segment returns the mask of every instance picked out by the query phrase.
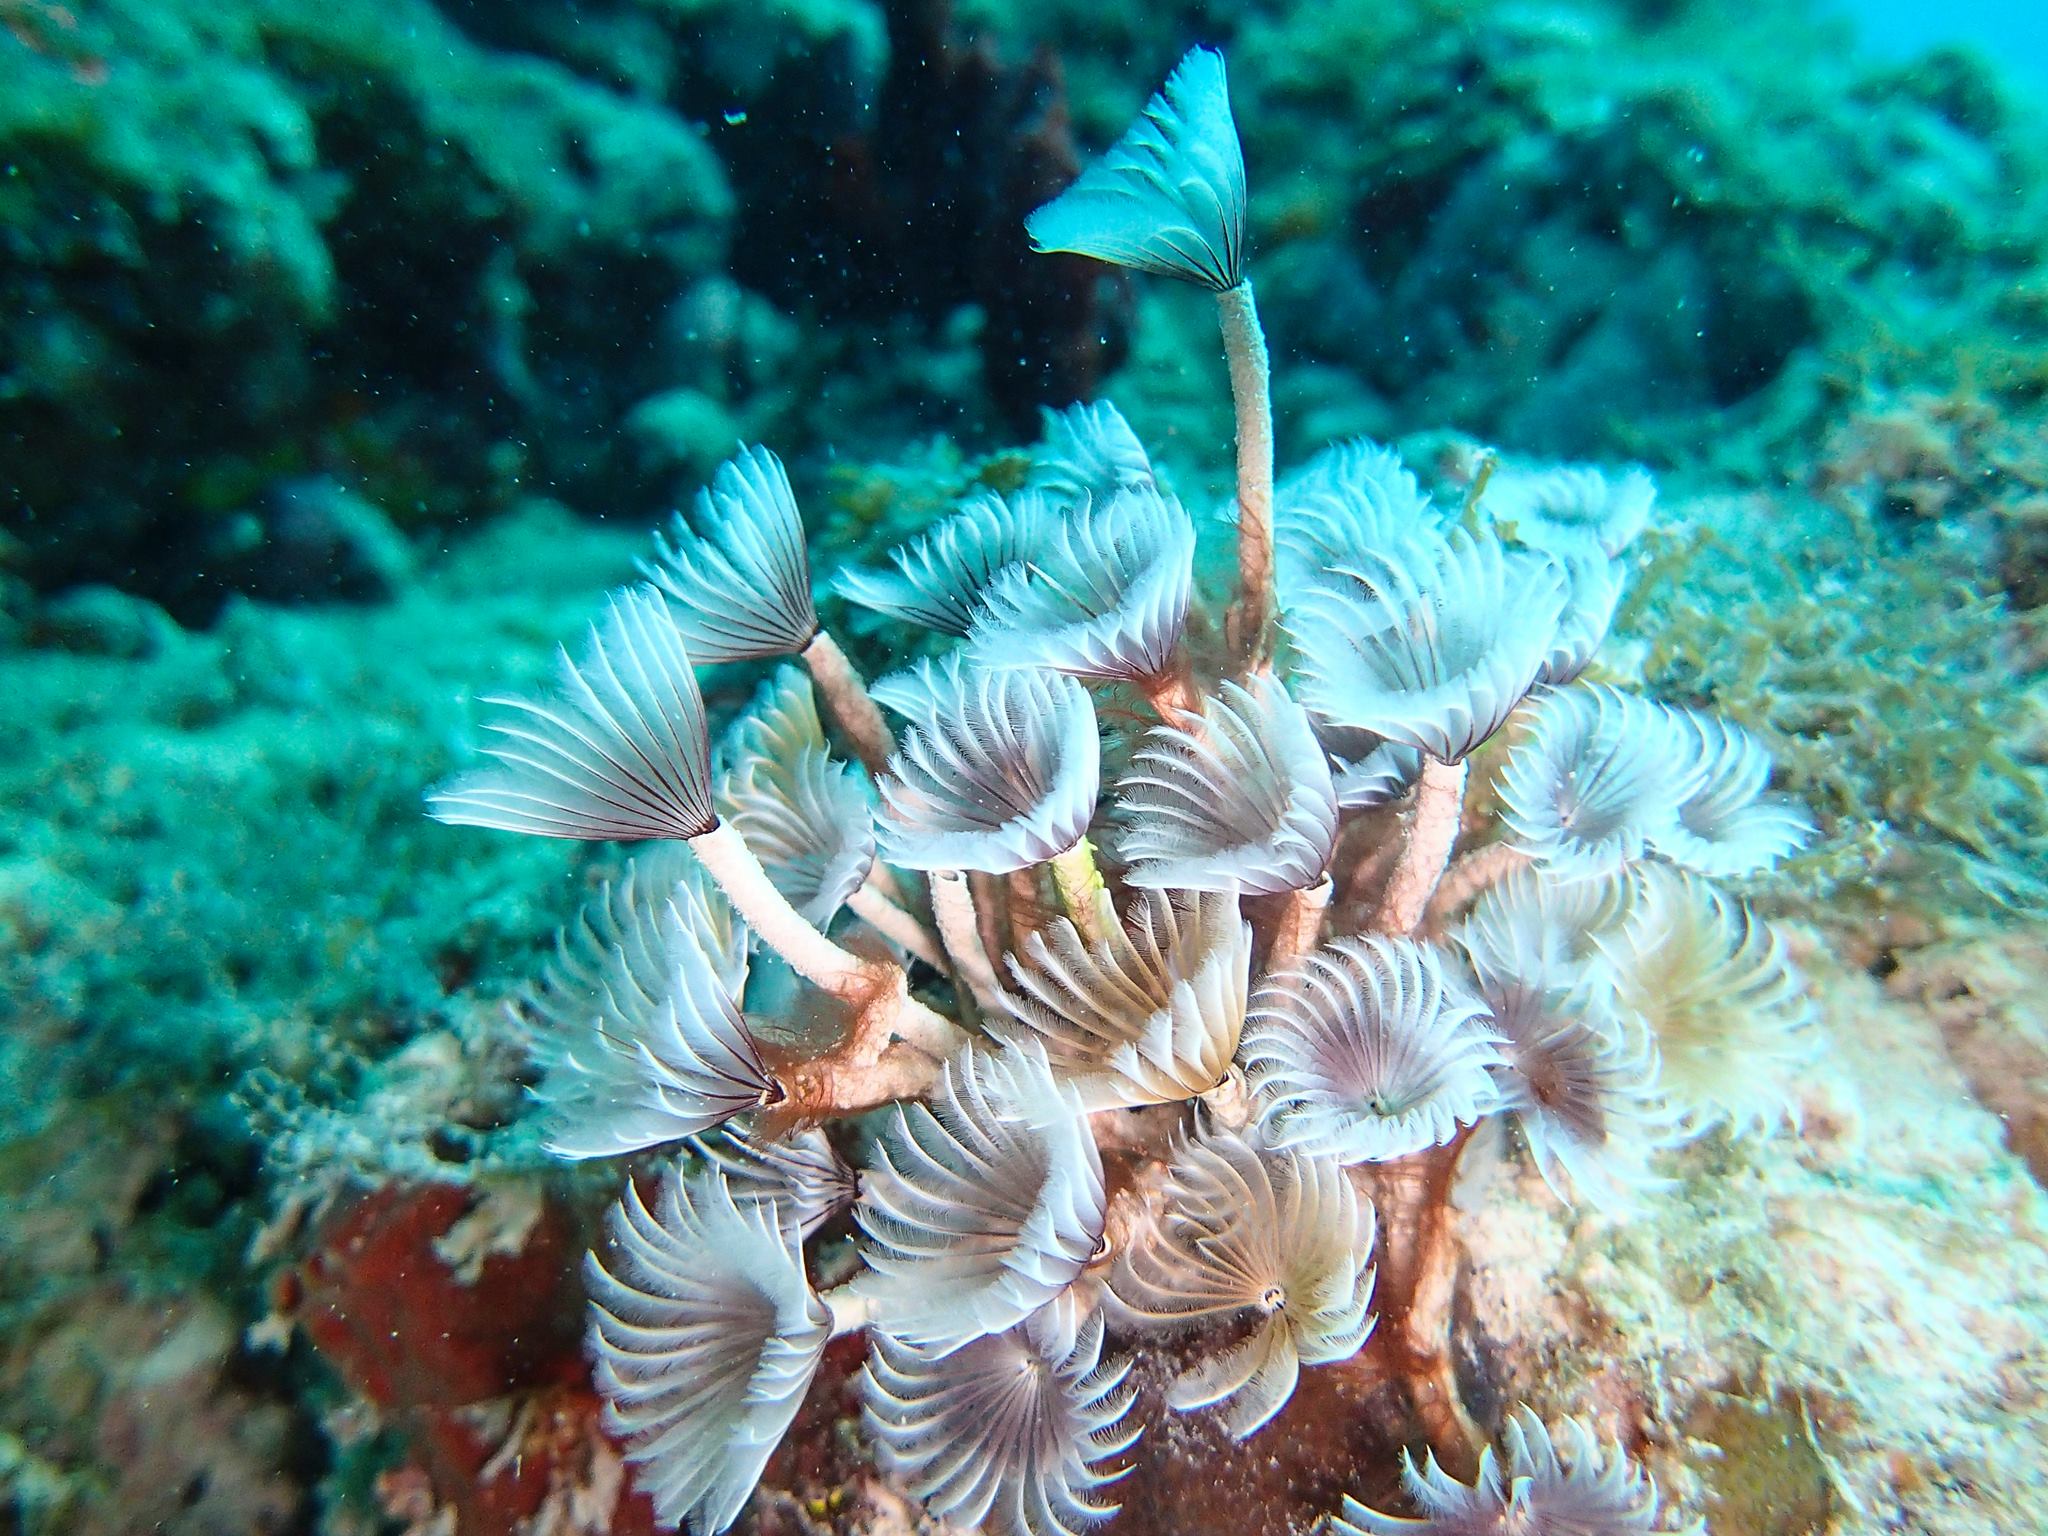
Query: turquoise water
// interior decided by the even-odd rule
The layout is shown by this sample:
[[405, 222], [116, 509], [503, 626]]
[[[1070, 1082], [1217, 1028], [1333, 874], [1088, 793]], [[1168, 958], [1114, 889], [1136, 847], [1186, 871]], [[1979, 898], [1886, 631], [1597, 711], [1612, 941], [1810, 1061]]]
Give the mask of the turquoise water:
[[1962, 45], [1977, 50], [2012, 78], [2038, 90], [2048, 80], [2048, 21], [2037, 7], [2009, 0], [1974, 0], [1935, 9], [1885, 0], [1856, 0], [1838, 7], [1873, 51], [1896, 57], [1943, 45]]
[[2048, 963], [2048, 163], [2039, 8], [1576, 3], [1142, 5], [383, 0], [0, 0], [0, 1533], [793, 1531], [1260, 1532], [1495, 1528], [1515, 1486], [1536, 1529], [1572, 1505], [1599, 1531], [2004, 1533], [2048, 1528], [2048, 1027], [2038, 981]]

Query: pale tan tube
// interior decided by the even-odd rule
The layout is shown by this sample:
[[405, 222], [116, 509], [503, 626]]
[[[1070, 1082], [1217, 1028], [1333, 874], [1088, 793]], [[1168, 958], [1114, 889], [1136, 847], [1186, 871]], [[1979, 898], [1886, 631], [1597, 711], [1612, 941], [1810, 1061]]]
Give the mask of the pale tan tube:
[[1272, 600], [1274, 451], [1269, 359], [1250, 280], [1217, 293], [1220, 326], [1230, 381], [1236, 431], [1239, 592], [1226, 626], [1226, 636], [1234, 652], [1250, 666], [1263, 658], [1269, 645]]
[[859, 759], [872, 775], [880, 777], [894, 751], [894, 738], [860, 675], [829, 633], [821, 629], [800, 654], [827, 711], [846, 735]]
[[1419, 926], [1443, 874], [1460, 827], [1467, 768], [1463, 761], [1452, 766], [1425, 755], [1399, 861], [1391, 874], [1372, 926], [1379, 932], [1398, 935], [1412, 934]]
[[902, 950], [940, 970], [949, 970], [947, 961], [937, 944], [915, 916], [890, 900], [875, 885], [863, 884], [848, 899], [848, 907], [869, 927]]
[[982, 940], [975, 904], [964, 873], [957, 870], [934, 871], [930, 878], [934, 915], [942, 943], [954, 973], [984, 1013], [998, 1006], [998, 989], [996, 973]]
[[1316, 885], [1290, 894], [1275, 927], [1264, 967], [1269, 974], [1287, 969], [1315, 946], [1320, 936], [1322, 920], [1335, 891], [1331, 876], [1325, 875]]
[[[761, 942], [788, 962], [806, 980], [863, 1012], [856, 1032], [879, 1032], [876, 1039], [862, 1042], [862, 1053], [873, 1059], [891, 1033], [934, 1055], [945, 1056], [963, 1037], [958, 1027], [907, 994], [900, 966], [862, 959], [832, 942], [797, 911], [772, 884], [755, 855], [731, 826], [723, 824], [689, 842], [693, 851]], [[882, 1003], [879, 1016], [873, 1016], [876, 1003]]]
[[1202, 697], [1195, 686], [1185, 644], [1175, 646], [1169, 666], [1158, 674], [1137, 680], [1137, 685], [1164, 724], [1190, 730], [1199, 729], [1202, 721]]
[[739, 833], [728, 823], [690, 840], [690, 847], [761, 942], [788, 962], [800, 975], [823, 990], [849, 1001], [857, 1001], [874, 989], [874, 965], [836, 945], [796, 910], [774, 885]]
[[1427, 907], [1423, 925], [1425, 932], [1436, 933], [1462, 908], [1515, 871], [1531, 864], [1529, 856], [1505, 842], [1495, 842], [1462, 855], [1450, 865]]

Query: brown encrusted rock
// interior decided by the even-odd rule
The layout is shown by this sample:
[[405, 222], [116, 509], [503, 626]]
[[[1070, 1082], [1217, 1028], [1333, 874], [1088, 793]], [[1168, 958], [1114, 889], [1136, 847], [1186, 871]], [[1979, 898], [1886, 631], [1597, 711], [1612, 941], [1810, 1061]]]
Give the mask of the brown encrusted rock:
[[1909, 955], [1886, 982], [1889, 994], [1924, 1009], [1938, 1025], [1944, 1045], [1979, 1102], [2003, 1121], [2006, 1146], [2027, 1164], [2037, 1182], [2048, 1187], [2048, 999], [2044, 999], [2040, 978], [2048, 974], [2048, 943], [2039, 931], [2022, 929], [1947, 943]]

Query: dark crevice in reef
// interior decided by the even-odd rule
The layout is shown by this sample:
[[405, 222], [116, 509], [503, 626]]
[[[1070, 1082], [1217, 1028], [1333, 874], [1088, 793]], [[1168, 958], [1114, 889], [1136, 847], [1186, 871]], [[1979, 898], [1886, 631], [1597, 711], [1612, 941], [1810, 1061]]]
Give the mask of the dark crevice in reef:
[[296, 317], [265, 292], [228, 293], [217, 269], [217, 252], [201, 218], [165, 221], [141, 199], [113, 195], [66, 144], [54, 140], [15, 145], [10, 169], [19, 185], [16, 223], [70, 230], [65, 243], [37, 250], [42, 266], [0, 267], [0, 303], [28, 326], [23, 348], [6, 365], [25, 374], [38, 367], [50, 382], [42, 392], [13, 391], [0, 405], [0, 493], [25, 575], [49, 589], [92, 578], [146, 591], [166, 567], [158, 556], [186, 527], [189, 516], [181, 490], [199, 464], [217, 462], [235, 444], [277, 431], [304, 386]]
[[1063, 187], [1078, 171], [1059, 64], [1048, 54], [1011, 66], [986, 41], [961, 42], [943, 0], [892, 0], [886, 7], [891, 58], [873, 104], [860, 103], [848, 86], [850, 71], [832, 50], [787, 62], [774, 81], [776, 134], [742, 123], [713, 122], [712, 137], [733, 179], [738, 205], [731, 269], [737, 280], [788, 307], [826, 319], [874, 323], [905, 313], [935, 324], [968, 303], [982, 309], [981, 357], [990, 402], [1012, 431], [1035, 432], [1038, 406], [1084, 399], [1122, 356], [1122, 326], [1105, 324], [1102, 296], [1122, 294], [1122, 285], [1086, 259], [1033, 256], [1024, 233], [1024, 216]]
[[[964, 35], [947, 0], [882, 0], [887, 59], [876, 78], [857, 30], [816, 42], [758, 41], [760, 78], [730, 62], [742, 49], [729, 38], [687, 36], [667, 26], [627, 48], [629, 29], [654, 25], [645, 16], [608, 5], [586, 6], [574, 26], [551, 14], [466, 3], [450, 7], [468, 33], [489, 44], [555, 56], [610, 88], [647, 93], [702, 127], [733, 187], [734, 217], [727, 271], [739, 284], [813, 324], [879, 329], [906, 316], [935, 332], [965, 305], [979, 309], [984, 388], [995, 423], [962, 417], [946, 425], [967, 436], [1033, 434], [1039, 407], [1087, 398], [1123, 357], [1125, 284], [1114, 272], [1080, 258], [1032, 256], [1022, 228], [1026, 214], [1061, 189], [1078, 171], [1060, 60], [1047, 50], [1013, 61], [988, 39]], [[839, 366], [862, 371], [883, 361], [848, 347]]]
[[[504, 213], [478, 192], [489, 179], [431, 129], [399, 92], [316, 72], [331, 83], [318, 124], [323, 162], [357, 167], [329, 236], [338, 278], [360, 323], [337, 326], [323, 349], [336, 417], [397, 416], [407, 461], [393, 476], [458, 490], [462, 511], [487, 511], [503, 496], [510, 466], [493, 463], [479, 445], [519, 443], [518, 478], [531, 487], [585, 506], [645, 503], [631, 460], [619, 448], [619, 423], [633, 404], [672, 379], [673, 363], [661, 354], [655, 318], [673, 302], [679, 267], [664, 255], [665, 232], [655, 225], [612, 247], [586, 240], [545, 256], [526, 247]], [[583, 148], [572, 138], [564, 143], [571, 177]], [[446, 220], [418, 217], [422, 209], [449, 210]]]

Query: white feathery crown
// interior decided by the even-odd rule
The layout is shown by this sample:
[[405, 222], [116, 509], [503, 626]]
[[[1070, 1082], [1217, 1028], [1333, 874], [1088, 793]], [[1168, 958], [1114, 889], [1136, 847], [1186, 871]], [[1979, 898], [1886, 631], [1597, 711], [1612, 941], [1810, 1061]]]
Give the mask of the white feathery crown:
[[1645, 1024], [1619, 1007], [1605, 973], [1562, 971], [1547, 955], [1544, 935], [1524, 928], [1502, 943], [1497, 933], [1462, 946], [1472, 968], [1476, 992], [1490, 1012], [1502, 1060], [1493, 1073], [1501, 1109], [1517, 1126], [1540, 1174], [1561, 1200], [1580, 1198], [1608, 1209], [1628, 1210], [1649, 1190], [1666, 1187], [1650, 1168], [1650, 1156], [1671, 1142], [1673, 1118], [1659, 1089], [1658, 1053]]
[[1054, 1300], [1076, 1280], [1101, 1247], [1105, 1197], [1101, 1161], [1074, 1090], [1056, 1081], [1041, 1047], [1013, 1044], [997, 1051], [971, 1047], [945, 1064], [931, 1102], [899, 1106], [877, 1149], [878, 1164], [866, 1177], [854, 1212], [866, 1239], [861, 1250], [869, 1268], [855, 1282], [886, 1331], [908, 1343], [943, 1347], [1009, 1329]]
[[1482, 505], [1496, 525], [1505, 527], [1518, 543], [1561, 556], [1594, 551], [1610, 558], [1631, 545], [1646, 526], [1656, 498], [1655, 484], [1645, 470], [1634, 466], [1613, 477], [1593, 465], [1562, 465], [1536, 468], [1502, 464], [1488, 477]]
[[[1524, 1405], [1510, 1413], [1503, 1433], [1504, 1459], [1489, 1446], [1482, 1450], [1475, 1480], [1469, 1487], [1444, 1472], [1431, 1453], [1420, 1470], [1404, 1451], [1403, 1489], [1423, 1515], [1418, 1519], [1388, 1516], [1346, 1496], [1341, 1515], [1328, 1522], [1332, 1536], [1470, 1536], [1477, 1532], [1569, 1533], [1573, 1536], [1651, 1536], [1659, 1527], [1659, 1498], [1654, 1484], [1618, 1443], [1600, 1440], [1584, 1422], [1567, 1417], [1555, 1435]], [[1704, 1522], [1696, 1520], [1668, 1528], [1671, 1536], [1705, 1536]]]
[[1541, 682], [1561, 686], [1579, 678], [1590, 666], [1606, 638], [1618, 607], [1624, 586], [1623, 571], [1617, 562], [1597, 552], [1572, 552], [1559, 557], [1566, 584], [1565, 601], [1551, 650], [1538, 673]]
[[722, 1172], [734, 1200], [778, 1203], [782, 1217], [794, 1223], [806, 1239], [853, 1204], [859, 1195], [860, 1175], [843, 1161], [824, 1131], [813, 1126], [776, 1141], [756, 1134], [733, 1122], [716, 1134], [699, 1137], [694, 1144], [708, 1164]]
[[1295, 1147], [1350, 1163], [1391, 1160], [1443, 1143], [1496, 1106], [1490, 1069], [1498, 1064], [1497, 1033], [1483, 1004], [1460, 984], [1434, 948], [1405, 938], [1338, 938], [1265, 983], [1253, 997], [1241, 1055], [1254, 1095], [1260, 1133], [1269, 1145]]
[[707, 726], [691, 659], [669, 606], [653, 588], [617, 592], [578, 661], [563, 650], [558, 661], [559, 688], [552, 700], [495, 695], [484, 700], [503, 712], [487, 726], [494, 739], [483, 750], [495, 763], [459, 776], [429, 795], [429, 813], [442, 822], [571, 839], [695, 838], [718, 825], [712, 803]]
[[1055, 200], [1033, 212], [1025, 225], [1036, 251], [1081, 254], [1115, 265], [1182, 279], [1219, 292], [1239, 285], [1244, 277], [1246, 188], [1242, 151], [1231, 112], [1222, 54], [1210, 48], [1191, 49], [1123, 138]]
[[1793, 1075], [1815, 1048], [1813, 1012], [1781, 934], [1744, 904], [1695, 876], [1651, 865], [1624, 925], [1598, 942], [1613, 972], [1619, 1004], [1645, 1021], [1659, 1051], [1661, 1084], [1688, 1136], [1726, 1124], [1737, 1134], [1762, 1134], [1796, 1114]]
[[846, 568], [834, 575], [833, 587], [848, 600], [873, 611], [956, 637], [967, 636], [986, 589], [1003, 573], [1036, 557], [1050, 540], [1063, 504], [1055, 492], [1031, 487], [1007, 497], [988, 489], [976, 490], [949, 516], [888, 555], [894, 570]]
[[1109, 497], [1122, 488], [1155, 488], [1156, 479], [1151, 461], [1138, 437], [1112, 402], [1105, 400], [1071, 406], [1061, 412], [1046, 410], [1042, 442], [1033, 459], [1026, 486], [1067, 506]]
[[1333, 569], [1370, 560], [1382, 552], [1413, 542], [1432, 550], [1439, 546], [1446, 530], [1436, 509], [1396, 453], [1363, 439], [1353, 439], [1327, 447], [1277, 487], [1274, 506], [1277, 587], [1282, 610], [1291, 610], [1308, 590], [1327, 581]]
[[725, 822], [738, 832], [784, 897], [816, 926], [824, 927], [865, 879], [875, 859], [874, 802], [866, 775], [855, 766], [831, 758], [809, 681], [799, 667], [786, 664], [764, 682], [750, 705], [736, 717], [719, 746], [716, 802]]
[[877, 835], [884, 858], [906, 868], [1006, 872], [1036, 865], [1072, 847], [1084, 836], [1098, 797], [1100, 748], [1093, 702], [1077, 681], [1056, 674], [1015, 670], [991, 671], [968, 665], [958, 652], [877, 684], [873, 696], [906, 717], [911, 726], [880, 785], [883, 808]]
[[1304, 889], [1321, 880], [1335, 846], [1339, 806], [1328, 762], [1306, 714], [1271, 674], [1255, 674], [1244, 687], [1226, 680], [1217, 696], [1205, 701], [1201, 720], [1189, 726], [1163, 725], [1148, 733], [1119, 787], [1119, 853], [1128, 863], [1126, 879], [1132, 886], [1268, 893]]
[[1170, 1167], [1166, 1222], [1121, 1252], [1109, 1288], [1121, 1312], [1143, 1321], [1177, 1326], [1210, 1317], [1251, 1317], [1251, 1335], [1182, 1372], [1167, 1389], [1167, 1404], [1182, 1412], [1219, 1405], [1232, 1438], [1245, 1439], [1271, 1420], [1292, 1396], [1301, 1366], [1329, 1363], [1354, 1356], [1372, 1331], [1374, 1213], [1335, 1161], [1287, 1150], [1264, 1151], [1234, 1134], [1216, 1134], [1182, 1143]]
[[1137, 1394], [1125, 1384], [1129, 1362], [1102, 1364], [1103, 1321], [1091, 1316], [1070, 1338], [1037, 1315], [1014, 1327], [949, 1350], [919, 1348], [878, 1331], [863, 1379], [864, 1416], [884, 1464], [938, 1517], [957, 1529], [980, 1529], [998, 1536], [1073, 1536], [1116, 1513], [1118, 1505], [1102, 1501], [1101, 1490], [1125, 1473], [1103, 1466], [1137, 1439], [1139, 1428], [1124, 1423]]
[[1679, 802], [1700, 783], [1699, 769], [1684, 762], [1650, 702], [1612, 688], [1583, 684], [1546, 695], [1533, 705], [1529, 735], [1515, 745], [1500, 787], [1509, 842], [1551, 873], [1566, 878], [1611, 875], [1640, 860], [1676, 821]]
[[1047, 669], [1087, 679], [1141, 681], [1166, 675], [1171, 669], [1191, 598], [1195, 531], [1180, 503], [1150, 485], [1130, 486], [1072, 509], [1031, 560], [1011, 566], [989, 584], [968, 635], [969, 653], [985, 667]]
[[1190, 1100], [1219, 1086], [1231, 1068], [1244, 1022], [1253, 938], [1233, 899], [1213, 893], [1144, 891], [1135, 896], [1123, 925], [1108, 923], [1103, 937], [1091, 946], [1065, 917], [1026, 938], [1021, 953], [1007, 957], [1013, 985], [1000, 999], [1004, 1016], [990, 1026], [1008, 1038], [1035, 1039], [1088, 1110]]
[[1640, 882], [1634, 874], [1567, 880], [1552, 879], [1536, 867], [1517, 868], [1480, 894], [1454, 933], [1460, 946], [1479, 965], [1540, 980], [1548, 986], [1612, 981], [1602, 940], [1618, 933], [1635, 906]]
[[1678, 758], [1696, 773], [1696, 786], [1679, 800], [1675, 820], [1655, 841], [1656, 850], [1674, 863], [1714, 878], [1742, 877], [1768, 868], [1802, 847], [1812, 836], [1814, 827], [1802, 808], [1785, 798], [1765, 793], [1772, 770], [1770, 755], [1759, 740], [1740, 727], [1701, 712], [1658, 706]]
[[592, 1254], [584, 1269], [593, 1311], [591, 1344], [607, 1427], [620, 1438], [661, 1521], [713, 1536], [736, 1520], [776, 1445], [793, 1420], [819, 1364], [830, 1330], [830, 1317], [806, 1279], [797, 1230], [782, 1220], [774, 1201], [736, 1201], [721, 1174], [687, 1176], [671, 1169], [651, 1210], [630, 1181], [607, 1223], [611, 1244], [604, 1259]]
[[793, 654], [808, 645], [819, 629], [811, 595], [808, 556], [802, 523], [786, 471], [777, 455], [761, 447], [746, 447], [717, 470], [710, 485], [699, 493], [693, 520], [677, 511], [669, 538], [656, 535], [656, 558], [639, 562], [641, 574], [677, 601], [679, 624], [691, 655], [702, 664]]
[[1299, 661], [1295, 682], [1300, 699], [1321, 718], [1420, 749], [1445, 762], [1459, 762], [1494, 733], [1533, 685], [1551, 652], [1565, 598], [1563, 573], [1551, 562], [1510, 561], [1498, 541], [1457, 529], [1441, 542], [1411, 540], [1336, 568], [1303, 591], [1285, 619]]
[[733, 925], [721, 896], [691, 880], [662, 879], [657, 871], [630, 864], [617, 884], [608, 886], [559, 937], [556, 957], [527, 1001], [538, 1026], [533, 1050], [544, 1074], [536, 1095], [546, 1108], [546, 1145], [557, 1155], [572, 1158], [609, 1157], [681, 1140], [773, 1100], [781, 1094], [737, 1008], [746, 978], [744, 932]]
[[1800, 808], [1765, 793], [1771, 767], [1768, 752], [1746, 731], [1712, 717], [1599, 685], [1581, 684], [1545, 695], [1531, 708], [1531, 733], [1515, 745], [1500, 788], [1509, 840], [1550, 873], [1565, 878], [1612, 874], [1653, 854], [1712, 877], [1741, 876], [1769, 867], [1807, 841], [1812, 826]]

